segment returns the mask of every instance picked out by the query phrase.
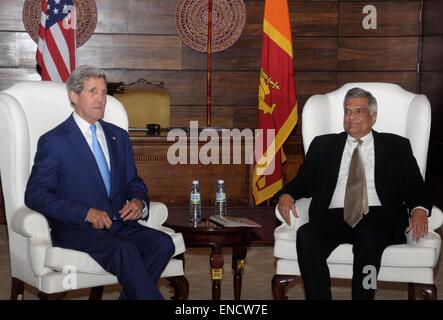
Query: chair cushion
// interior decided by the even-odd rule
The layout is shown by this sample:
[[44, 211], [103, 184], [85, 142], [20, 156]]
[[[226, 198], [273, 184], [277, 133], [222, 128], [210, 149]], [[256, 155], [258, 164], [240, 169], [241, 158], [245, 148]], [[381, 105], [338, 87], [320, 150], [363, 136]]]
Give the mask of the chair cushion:
[[171, 259], [168, 264], [163, 271], [161, 275], [161, 277], [167, 277], [180, 276], [184, 275], [183, 261], [179, 259]]
[[[410, 282], [432, 284], [434, 283], [433, 270], [432, 268], [418, 268], [414, 267], [410, 268], [406, 267], [391, 267], [382, 265], [378, 277], [378, 281], [405, 282]], [[283, 275], [293, 275], [300, 276], [300, 272], [298, 262], [297, 260], [278, 259], [276, 265], [276, 274]], [[330, 263], [328, 265], [330, 272], [331, 278], [346, 279], [351, 279], [353, 273], [351, 264], [334, 264]]]
[[[384, 251], [381, 264], [383, 266], [396, 267], [435, 267], [438, 259], [438, 255], [434, 247], [416, 247], [406, 244], [390, 246]], [[274, 255], [276, 258], [280, 258], [292, 260], [298, 260], [295, 241], [285, 240], [276, 240], [274, 250]], [[352, 264], [353, 260], [352, 245], [348, 244], [342, 244], [335, 249], [328, 258], [327, 262], [337, 264]]]
[[67, 249], [59, 247], [49, 247], [46, 252], [45, 262], [45, 266], [52, 269], [63, 272], [67, 268], [75, 268], [76, 272], [96, 274], [108, 274], [96, 261], [91, 258], [89, 254], [79, 251]]
[[[79, 273], [85, 273], [101, 275], [105, 275], [109, 273], [101, 267], [96, 261], [91, 258], [89, 254], [79, 251], [61, 248], [59, 247], [49, 247], [46, 252], [45, 266], [54, 270], [62, 272], [71, 272], [74, 270]], [[184, 275], [182, 260], [176, 259], [171, 259], [162, 274], [161, 277], [176, 276]]]

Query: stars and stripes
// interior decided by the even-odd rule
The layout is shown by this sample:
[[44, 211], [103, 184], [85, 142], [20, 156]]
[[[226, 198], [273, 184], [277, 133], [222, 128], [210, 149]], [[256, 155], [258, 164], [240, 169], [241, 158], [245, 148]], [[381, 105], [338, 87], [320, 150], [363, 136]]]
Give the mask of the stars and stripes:
[[39, 32], [38, 45], [36, 57], [38, 66], [43, 80], [61, 81], [66, 82], [70, 73], [76, 68], [76, 50], [75, 27], [76, 20], [75, 9], [72, 0], [42, 0], [42, 8]]

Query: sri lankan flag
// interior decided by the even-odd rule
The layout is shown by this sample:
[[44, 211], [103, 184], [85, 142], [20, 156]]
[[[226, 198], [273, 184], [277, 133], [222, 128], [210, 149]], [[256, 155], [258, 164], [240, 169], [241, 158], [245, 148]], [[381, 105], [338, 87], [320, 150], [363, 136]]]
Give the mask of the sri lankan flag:
[[255, 163], [252, 182], [252, 191], [256, 205], [271, 197], [283, 187], [282, 170], [282, 162], [286, 159], [281, 147], [297, 123], [297, 105], [293, 69], [293, 53], [289, 13], [287, 0], [265, 0], [262, 45], [262, 58], [260, 74], [259, 91], [258, 124], [258, 128], [263, 130], [261, 136], [255, 137], [263, 140], [263, 148], [257, 148], [256, 142], [255, 157]]

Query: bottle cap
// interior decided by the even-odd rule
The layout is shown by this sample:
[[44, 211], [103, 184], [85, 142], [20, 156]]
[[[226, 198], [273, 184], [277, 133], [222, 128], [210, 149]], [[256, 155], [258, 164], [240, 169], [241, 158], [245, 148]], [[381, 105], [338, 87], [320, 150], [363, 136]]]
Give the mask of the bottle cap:
[[218, 180], [219, 185], [220, 184], [224, 184], [224, 180]]

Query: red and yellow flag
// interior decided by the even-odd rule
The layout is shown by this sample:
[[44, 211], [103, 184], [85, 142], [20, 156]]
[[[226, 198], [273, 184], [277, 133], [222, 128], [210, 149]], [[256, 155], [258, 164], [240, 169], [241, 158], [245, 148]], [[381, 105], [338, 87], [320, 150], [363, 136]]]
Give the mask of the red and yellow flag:
[[254, 169], [252, 183], [252, 191], [256, 205], [270, 198], [283, 187], [282, 170], [282, 162], [286, 159], [281, 147], [295, 126], [298, 118], [295, 85], [294, 80], [293, 53], [289, 13], [287, 0], [267, 0], [265, 3], [262, 44], [262, 60], [260, 73], [258, 119], [258, 128], [263, 130], [262, 135], [257, 137], [263, 141], [263, 148], [258, 148], [256, 143], [255, 157], [256, 162]]

